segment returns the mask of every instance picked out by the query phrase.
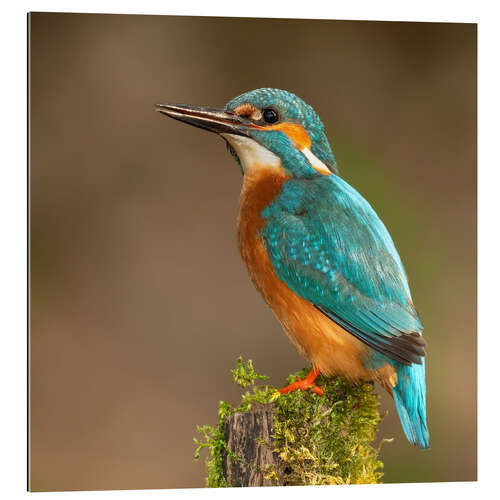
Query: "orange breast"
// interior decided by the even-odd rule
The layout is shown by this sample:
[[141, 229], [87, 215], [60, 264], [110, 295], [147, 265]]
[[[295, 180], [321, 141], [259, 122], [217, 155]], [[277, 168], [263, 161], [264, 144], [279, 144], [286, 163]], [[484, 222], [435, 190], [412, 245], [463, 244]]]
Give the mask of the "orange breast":
[[278, 195], [286, 178], [284, 172], [278, 172], [263, 168], [255, 169], [256, 174], [252, 176], [245, 175], [239, 203], [238, 220], [238, 236], [239, 250], [254, 284], [274, 313], [297, 350], [323, 373], [329, 375], [338, 374], [352, 380], [365, 379], [376, 379], [386, 385], [395, 372], [389, 365], [376, 371], [367, 371], [361, 361], [368, 348], [354, 337], [324, 315], [309, 302], [296, 294], [282, 281], [277, 277], [262, 240], [261, 233], [263, 222], [260, 213]]

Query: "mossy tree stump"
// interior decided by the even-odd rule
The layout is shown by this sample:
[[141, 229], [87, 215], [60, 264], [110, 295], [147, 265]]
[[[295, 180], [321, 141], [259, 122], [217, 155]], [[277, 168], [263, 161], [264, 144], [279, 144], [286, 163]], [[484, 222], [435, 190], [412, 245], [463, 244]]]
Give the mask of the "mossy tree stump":
[[[244, 364], [239, 357], [236, 368], [232, 371], [234, 381], [242, 387], [250, 387], [243, 395], [240, 406], [233, 407], [222, 400], [219, 407], [219, 421], [216, 427], [207, 426], [197, 427], [203, 439], [195, 441], [198, 445], [195, 455], [197, 459], [202, 448], [209, 448], [207, 486], [212, 487], [373, 483], [380, 482], [383, 464], [378, 460], [379, 447], [372, 446], [380, 419], [378, 398], [370, 382], [350, 383], [338, 377], [327, 378], [320, 376], [317, 380], [325, 395], [319, 396], [311, 391], [297, 391], [282, 396], [275, 387], [255, 385], [255, 381], [268, 379], [254, 371], [251, 360]], [[305, 378], [308, 368], [287, 377], [287, 384], [295, 381], [297, 377]]]

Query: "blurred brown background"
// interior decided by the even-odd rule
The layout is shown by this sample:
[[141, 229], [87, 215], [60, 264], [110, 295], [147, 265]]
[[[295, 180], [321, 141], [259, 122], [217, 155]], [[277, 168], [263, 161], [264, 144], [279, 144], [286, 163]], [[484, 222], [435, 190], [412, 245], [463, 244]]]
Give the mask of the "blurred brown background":
[[270, 375], [272, 384], [281, 385], [286, 375], [305, 365], [249, 281], [236, 249], [235, 218], [241, 178], [238, 168], [216, 136], [153, 113], [153, 103], [165, 101], [219, 106], [244, 91], [265, 86], [290, 89], [312, 105], [322, 116], [343, 176], [369, 200], [391, 231], [410, 278], [414, 300], [423, 319], [428, 346], [428, 413], [432, 449], [426, 453], [410, 446], [404, 438], [392, 402], [383, 394], [381, 406], [389, 411], [379, 435], [396, 439], [382, 448], [386, 482], [475, 480], [476, 472], [476, 25], [448, 24], [204, 18], [152, 16], [49, 14], [31, 14], [31, 489], [40, 490], [204, 487], [204, 463], [193, 461], [195, 425], [215, 422], [219, 398], [237, 402], [239, 392], [228, 373], [238, 355], [253, 359], [257, 370]]

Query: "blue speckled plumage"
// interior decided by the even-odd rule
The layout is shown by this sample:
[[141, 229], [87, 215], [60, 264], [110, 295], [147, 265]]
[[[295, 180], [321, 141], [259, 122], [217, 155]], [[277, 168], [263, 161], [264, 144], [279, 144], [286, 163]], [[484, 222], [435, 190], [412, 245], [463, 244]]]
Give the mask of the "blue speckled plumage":
[[389, 362], [397, 370], [398, 382], [393, 389], [394, 398], [406, 436], [413, 443], [425, 448], [429, 446], [425, 414], [425, 370], [420, 343], [407, 345], [393, 342], [406, 335], [411, 339], [420, 339], [410, 334], [423, 331], [422, 325], [412, 303], [405, 272], [391, 238], [383, 224], [364, 198], [338, 176], [321, 176], [314, 179], [292, 179], [285, 183], [279, 196], [261, 213], [264, 220], [263, 238], [277, 275], [298, 295], [305, 298], [346, 329], [374, 349], [363, 362], [367, 368], [374, 369]]
[[338, 176], [319, 176], [313, 179], [291, 179], [284, 184], [281, 194], [262, 213], [265, 223], [263, 231], [264, 241], [277, 274], [293, 291], [311, 302], [351, 332], [373, 347], [381, 346], [393, 354], [400, 361], [420, 362], [418, 353], [406, 353], [398, 355], [398, 346], [391, 345], [391, 340], [423, 329], [412, 303], [404, 269], [391, 239], [385, 227], [364, 198]]
[[[292, 93], [284, 90], [271, 88], [262, 88], [245, 93], [233, 99], [226, 104], [226, 109], [234, 109], [240, 105], [250, 103], [260, 109], [269, 108], [279, 108], [281, 115], [286, 117], [286, 121], [301, 124], [307, 130], [312, 142], [312, 152], [335, 173], [337, 173], [337, 168], [336, 161], [325, 133], [323, 124], [312, 107], [300, 99]], [[258, 132], [254, 132], [256, 137], [259, 137], [265, 142], [269, 141], [271, 137], [278, 141], [288, 141], [288, 138], [281, 133]], [[286, 147], [282, 146], [276, 145], [277, 149], [285, 150]]]

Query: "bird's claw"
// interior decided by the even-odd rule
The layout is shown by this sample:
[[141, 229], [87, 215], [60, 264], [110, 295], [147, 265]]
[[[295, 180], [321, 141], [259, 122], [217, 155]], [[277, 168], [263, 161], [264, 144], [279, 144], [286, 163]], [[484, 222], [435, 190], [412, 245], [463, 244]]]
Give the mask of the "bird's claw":
[[318, 385], [314, 383], [315, 378], [320, 373], [314, 368], [304, 380], [299, 377], [298, 376], [296, 381], [283, 388], [279, 389], [280, 394], [287, 394], [296, 390], [306, 390], [310, 388], [319, 396], [323, 395], [324, 391]]

